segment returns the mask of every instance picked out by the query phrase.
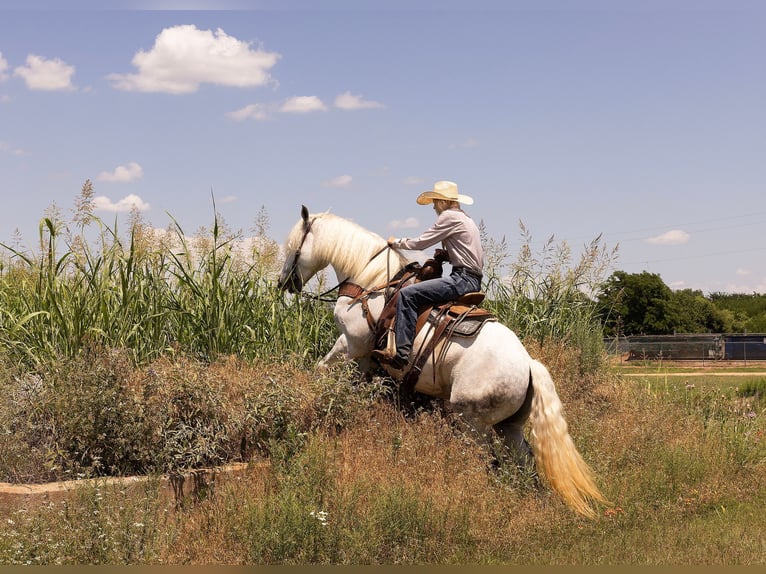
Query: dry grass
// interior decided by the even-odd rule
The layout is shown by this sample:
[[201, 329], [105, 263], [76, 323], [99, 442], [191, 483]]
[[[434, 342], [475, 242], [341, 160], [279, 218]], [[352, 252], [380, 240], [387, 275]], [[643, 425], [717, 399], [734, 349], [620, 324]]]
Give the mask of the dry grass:
[[[15, 524], [0, 524], [0, 559], [8, 563], [278, 564], [507, 564], [530, 565], [639, 564], [686, 565], [709, 564], [764, 564], [766, 527], [761, 517], [766, 509], [766, 443], [763, 402], [751, 403], [755, 417], [743, 412], [730, 397], [708, 391], [661, 388], [604, 374], [586, 379], [567, 375], [566, 352], [544, 352], [558, 385], [573, 437], [613, 506], [602, 508], [596, 521], [576, 517], [550, 490], [529, 488], [510, 467], [489, 471], [489, 454], [466, 437], [439, 404], [425, 403], [416, 410], [377, 389], [360, 385], [349, 399], [335, 386], [354, 384], [348, 372], [328, 376], [287, 365], [249, 364], [233, 358], [217, 362], [205, 371], [210, 385], [220, 390], [221, 403], [236, 411], [247, 396], [282, 397], [298, 435], [285, 435], [269, 443], [269, 469], [258, 468], [219, 482], [201, 499], [188, 499], [181, 508], [169, 511], [148, 494], [131, 496], [84, 491], [79, 502], [66, 509], [45, 509], [11, 517]], [[171, 361], [154, 365], [170, 381], [177, 372], [193, 373], [201, 367]], [[94, 533], [112, 542], [75, 552], [78, 539]], [[55, 539], [56, 552], [42, 542]], [[138, 373], [132, 384], [141, 386]]]
[[[698, 565], [764, 564], [766, 560], [766, 411], [762, 395], [743, 397], [708, 388], [661, 384], [609, 374], [603, 357], [600, 332], [591, 307], [579, 296], [582, 285], [593, 284], [609, 255], [594, 242], [590, 255], [569, 273], [569, 250], [547, 244], [538, 258], [525, 245], [520, 261], [510, 267], [519, 283], [496, 285], [500, 310], [509, 321], [518, 321], [531, 354], [547, 365], [556, 384], [572, 438], [613, 506], [601, 508], [595, 521], [576, 516], [546, 487], [535, 489], [527, 476], [505, 463], [490, 470], [490, 455], [467, 437], [438, 403], [403, 401], [386, 381], [362, 382], [350, 366], [322, 373], [309, 368], [336, 337], [326, 306], [296, 300], [288, 305], [267, 279], [274, 260], [259, 259], [255, 268], [241, 270], [228, 233], [217, 220], [195, 261], [174, 250], [156, 252], [145, 244], [139, 221], [127, 243], [100, 222], [101, 250], [89, 250], [54, 217], [44, 220], [39, 255], [18, 253], [0, 271], [2, 310], [0, 381], [0, 475], [20, 481], [140, 471], [178, 473], [190, 468], [238, 460], [268, 461], [268, 471], [256, 466], [173, 508], [160, 501], [150, 481], [143, 493], [84, 486], [68, 504], [51, 504], [10, 513], [0, 523], [0, 564], [311, 564]], [[503, 245], [496, 252], [494, 281], [505, 274]], [[91, 189], [85, 185], [81, 213], [85, 217]], [[64, 240], [64, 254], [57, 255], [56, 242]], [[173, 236], [187, 241], [179, 226]], [[75, 222], [82, 233], [87, 218]]]

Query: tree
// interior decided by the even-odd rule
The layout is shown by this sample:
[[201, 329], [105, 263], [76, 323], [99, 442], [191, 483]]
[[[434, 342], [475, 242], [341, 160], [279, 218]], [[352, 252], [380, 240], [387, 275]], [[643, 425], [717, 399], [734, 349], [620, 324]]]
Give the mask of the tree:
[[704, 296], [701, 291], [688, 289], [673, 291], [663, 283], [659, 275], [646, 272], [631, 274], [617, 270], [607, 281], [598, 296], [598, 302], [605, 334], [609, 336], [646, 334], [655, 335], [682, 333], [722, 333], [739, 331], [742, 325], [756, 324], [757, 315], [749, 320], [741, 316], [739, 309], [749, 304], [751, 309], [759, 307], [738, 300], [725, 299], [731, 304], [727, 307], [715, 303], [724, 297], [719, 295], [712, 301]]
[[672, 306], [674, 310], [672, 314], [677, 322], [675, 332], [692, 333], [708, 332], [717, 333], [731, 332], [734, 322], [734, 315], [729, 311], [718, 308], [698, 290], [685, 289], [673, 292]]
[[730, 312], [733, 317], [733, 326], [728, 329], [729, 332], [738, 332], [761, 333], [766, 332], [766, 294], [753, 293], [749, 294], [733, 294], [716, 292], [710, 295], [710, 299], [717, 309]]
[[597, 295], [598, 303], [604, 326], [606, 335], [663, 334], [673, 333], [674, 328], [674, 310], [672, 306], [672, 290], [666, 286], [659, 275], [646, 272], [632, 274], [622, 271], [615, 271], [607, 280], [602, 289]]

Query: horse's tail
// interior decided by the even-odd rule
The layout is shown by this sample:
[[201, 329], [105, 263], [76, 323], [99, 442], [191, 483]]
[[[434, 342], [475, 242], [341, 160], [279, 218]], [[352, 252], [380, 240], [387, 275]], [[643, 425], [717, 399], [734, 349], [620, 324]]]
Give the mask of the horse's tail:
[[553, 488], [574, 511], [591, 518], [595, 517], [593, 502], [608, 504], [594, 482], [592, 471], [577, 450], [568, 431], [568, 425], [562, 414], [562, 405], [549, 372], [545, 366], [538, 361], [531, 360], [530, 372], [534, 393], [530, 418], [532, 443], [536, 462]]

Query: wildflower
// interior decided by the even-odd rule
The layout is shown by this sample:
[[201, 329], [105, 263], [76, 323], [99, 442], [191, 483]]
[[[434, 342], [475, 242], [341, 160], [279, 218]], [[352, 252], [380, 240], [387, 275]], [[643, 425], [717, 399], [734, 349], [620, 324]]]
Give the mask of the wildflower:
[[318, 520], [322, 526], [327, 526], [328, 522], [328, 513], [325, 511], [310, 511], [310, 515]]

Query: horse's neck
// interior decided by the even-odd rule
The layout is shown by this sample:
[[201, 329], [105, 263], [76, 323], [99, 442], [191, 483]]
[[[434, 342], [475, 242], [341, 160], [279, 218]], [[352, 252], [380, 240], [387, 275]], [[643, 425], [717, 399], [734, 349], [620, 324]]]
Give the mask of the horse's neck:
[[371, 262], [368, 266], [363, 269], [356, 269], [340, 268], [334, 265], [333, 266], [336, 275], [340, 281], [345, 280], [358, 285], [364, 289], [370, 289], [382, 286], [390, 282], [393, 277], [402, 267], [399, 261], [399, 258], [392, 255], [390, 265], [387, 266], [384, 255], [377, 258], [381, 260], [382, 264], [375, 261]]
[[328, 240], [328, 259], [339, 280], [347, 280], [357, 284], [363, 288], [368, 289], [385, 284], [403, 267], [404, 263], [397, 253], [388, 249], [384, 249], [385, 243], [382, 238], [366, 231], [352, 223], [344, 221], [336, 235]]

